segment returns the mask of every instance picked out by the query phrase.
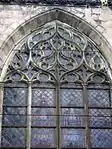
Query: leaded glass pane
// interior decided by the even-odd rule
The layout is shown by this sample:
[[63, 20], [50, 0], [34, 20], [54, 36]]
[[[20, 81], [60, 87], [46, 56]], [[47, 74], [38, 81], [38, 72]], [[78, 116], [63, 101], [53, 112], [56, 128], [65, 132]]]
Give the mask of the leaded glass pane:
[[68, 128], [70, 129], [62, 129], [61, 135], [62, 135], [61, 145], [62, 147], [71, 148], [78, 148], [83, 147], [81, 148], [85, 147], [85, 139], [84, 135], [85, 137], [84, 130], [82, 129], [72, 129]]
[[110, 109], [90, 109], [90, 126], [93, 127], [112, 127], [112, 124], [111, 111]]
[[4, 107], [3, 112], [4, 112], [3, 119], [3, 125], [25, 125], [26, 119], [26, 109], [24, 108], [19, 108], [15, 107], [17, 108]]
[[[105, 107], [109, 109], [111, 105], [108, 85], [103, 83], [108, 81], [105, 74], [109, 68], [105, 59], [94, 44], [79, 32], [65, 24], [60, 23], [58, 20], [47, 24], [39, 30], [32, 33], [22, 43], [18, 45], [18, 49], [14, 49], [16, 53], [9, 65], [4, 81], [11, 82], [6, 85], [4, 91], [3, 116], [2, 147], [25, 147], [25, 138], [27, 141], [27, 148], [59, 148], [61, 142], [61, 147], [70, 148], [90, 148], [89, 144], [85, 146], [85, 137], [87, 144], [90, 141], [88, 136], [86, 136], [92, 127], [91, 133], [92, 143], [93, 147], [112, 147], [112, 143], [109, 142], [112, 140], [112, 130], [108, 130], [104, 127], [110, 127], [112, 125], [111, 119], [107, 117], [112, 115], [108, 111], [103, 109]], [[27, 84], [19, 83], [23, 81], [28, 83]], [[86, 88], [88, 89], [88, 97], [87, 95]], [[102, 131], [98, 127], [103, 127]], [[92, 85], [86, 86], [88, 83]], [[26, 121], [27, 126], [24, 126]], [[93, 130], [93, 127], [98, 128]], [[87, 122], [89, 118], [90, 123]], [[57, 85], [60, 84], [61, 88]], [[28, 85], [29, 81], [31, 85]], [[31, 131], [31, 137], [30, 134], [30, 129]], [[88, 109], [90, 113], [88, 114]]]
[[83, 113], [84, 115], [84, 110], [82, 109], [68, 108], [62, 108], [61, 111], [62, 115], [61, 113], [61, 125], [64, 126], [75, 126], [80, 127], [84, 125], [84, 118]]
[[112, 87], [110, 90], [110, 96], [111, 106], [112, 108]]
[[91, 139], [92, 147], [93, 147], [96, 148], [94, 147], [99, 148], [97, 147], [102, 148], [112, 148], [112, 129], [92, 129], [91, 132]]
[[35, 126], [52, 126], [56, 125], [56, 116], [54, 115], [55, 113], [55, 109], [53, 108], [33, 108], [32, 111], [32, 125]]
[[2, 104], [6, 105], [17, 106], [22, 106], [26, 105], [27, 93], [27, 89], [25, 88], [5, 88], [4, 91], [4, 103]]
[[98, 89], [94, 90], [95, 89], [91, 90], [88, 90], [88, 94], [89, 106], [92, 107], [109, 107], [110, 106], [109, 97], [109, 91], [107, 90], [96, 90]]
[[55, 98], [54, 89], [44, 89], [36, 88], [38, 89], [33, 89], [32, 105], [37, 106], [54, 106], [55, 104]]
[[74, 107], [72, 106], [76, 107], [83, 106], [83, 101], [82, 90], [72, 89], [61, 89], [60, 94], [61, 106], [67, 106], [65, 107], [70, 106], [71, 106]]
[[46, 128], [32, 128], [32, 133], [31, 137], [32, 135], [31, 140], [31, 147], [40, 148], [46, 148], [55, 147], [56, 146], [56, 142], [55, 129], [51, 128], [50, 129]]
[[25, 129], [23, 128], [3, 128], [2, 131], [2, 147], [25, 147]]

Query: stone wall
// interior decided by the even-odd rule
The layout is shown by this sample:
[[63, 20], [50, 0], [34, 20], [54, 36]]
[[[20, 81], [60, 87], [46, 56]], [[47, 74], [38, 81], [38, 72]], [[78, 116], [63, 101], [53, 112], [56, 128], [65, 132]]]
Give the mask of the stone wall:
[[[48, 6], [50, 7], [42, 6], [44, 7], [40, 6], [28, 5], [27, 6], [13, 5], [0, 5], [0, 46], [1, 46], [3, 42], [11, 33], [14, 30], [21, 24], [32, 17], [40, 13], [54, 8], [55, 7]], [[83, 8], [65, 7], [61, 7], [59, 8], [64, 9], [69, 12], [72, 13], [88, 22], [89, 23], [93, 26], [100, 32], [102, 33], [112, 46], [112, 13], [111, 9], [107, 7], [99, 8]]]

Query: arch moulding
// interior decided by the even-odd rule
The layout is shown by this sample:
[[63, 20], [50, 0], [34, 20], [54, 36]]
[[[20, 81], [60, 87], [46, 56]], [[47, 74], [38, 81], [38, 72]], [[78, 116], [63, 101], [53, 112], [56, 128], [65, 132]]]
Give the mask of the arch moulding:
[[1, 74], [0, 81], [3, 81], [3, 78], [7, 69], [7, 67], [11, 58], [12, 53], [17, 45], [23, 41], [27, 36], [31, 34], [36, 30], [37, 30], [41, 27], [47, 23], [57, 20], [72, 27], [84, 35], [99, 48], [100, 52], [104, 55], [108, 62], [111, 68], [112, 68], [112, 60], [110, 56], [112, 53], [111, 47], [106, 39], [94, 28], [89, 24], [83, 20], [78, 17], [63, 10], [56, 8], [51, 10], [50, 10], [40, 14], [32, 18], [19, 26], [4, 42], [1, 48], [0, 63]]

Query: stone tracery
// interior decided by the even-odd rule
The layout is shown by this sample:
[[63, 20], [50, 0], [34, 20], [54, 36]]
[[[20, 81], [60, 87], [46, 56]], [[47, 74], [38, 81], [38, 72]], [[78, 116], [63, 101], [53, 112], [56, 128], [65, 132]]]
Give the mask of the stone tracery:
[[[102, 119], [94, 121], [94, 117], [100, 113], [101, 111], [96, 110], [96, 108], [103, 108], [102, 113], [106, 110], [107, 116], [106, 114], [105, 128], [104, 132], [103, 130], [104, 135], [107, 127], [107, 122], [111, 125], [110, 116], [111, 102], [109, 98], [108, 91], [109, 85], [108, 87], [109, 79], [108, 73], [109, 67], [107, 62], [96, 46], [85, 36], [78, 31], [74, 29], [69, 26], [58, 21], [56, 21], [47, 24], [37, 31], [33, 32], [26, 40], [23, 44], [16, 49], [17, 52], [15, 54], [9, 65], [6, 76], [4, 79], [6, 83], [5, 99], [10, 101], [16, 99], [13, 92], [15, 92], [16, 97], [28, 91], [27, 95], [28, 101], [25, 106], [22, 114], [28, 117], [27, 122], [27, 126], [25, 123], [22, 127], [28, 128], [28, 134], [29, 140], [26, 141], [30, 147], [42, 147], [46, 145], [51, 148], [52, 147], [56, 147], [56, 143], [55, 132], [57, 130], [59, 138], [60, 133], [62, 137], [62, 143], [58, 142], [58, 146], [71, 148], [78, 147], [87, 147], [89, 143], [87, 144], [84, 142], [88, 142], [91, 140], [84, 140], [87, 132], [83, 129], [86, 127], [88, 132], [89, 126], [90, 124], [90, 128], [94, 126], [97, 127], [101, 126]], [[11, 143], [12, 136], [7, 137], [8, 132], [3, 131], [3, 145], [11, 146], [15, 146], [14, 142]], [[97, 147], [96, 138], [94, 137], [101, 134], [100, 130], [95, 129], [97, 135], [93, 131], [91, 128], [92, 147]], [[17, 85], [18, 81], [19, 82], [21, 86], [21, 82], [26, 82], [27, 84], [22, 92], [21, 87]], [[11, 82], [16, 84], [14, 89], [7, 86], [7, 82]], [[7, 108], [10, 104], [7, 107], [7, 102], [5, 103], [4, 110], [9, 115], [11, 109], [9, 109], [9, 114]], [[3, 126], [6, 118], [9, 122], [9, 124], [12, 123], [12, 119], [8, 118], [4, 115]], [[109, 141], [107, 140], [107, 145], [105, 142], [104, 147], [107, 147]], [[25, 146], [25, 142], [20, 141], [23, 146]], [[109, 136], [111, 136], [111, 132], [108, 131]], [[50, 134], [52, 134], [52, 138], [49, 139]], [[21, 103], [20, 108], [21, 109], [23, 105]], [[90, 83], [90, 87], [86, 85]], [[11, 96], [9, 100], [9, 94], [12, 95]], [[88, 115], [88, 119], [84, 117]], [[105, 92], [104, 88], [108, 89]], [[100, 142], [98, 147], [102, 144]], [[108, 85], [106, 87], [104, 83]], [[14, 106], [12, 103], [12, 109]], [[18, 108], [18, 114], [20, 111]], [[62, 127], [60, 131], [59, 124], [61, 128]], [[9, 142], [5, 141], [9, 139]], [[106, 109], [108, 106], [109, 110]], [[105, 138], [102, 136], [103, 140]], [[14, 87], [14, 84], [11, 85]], [[56, 124], [56, 120], [58, 121]], [[42, 127], [41, 129], [38, 127]]]

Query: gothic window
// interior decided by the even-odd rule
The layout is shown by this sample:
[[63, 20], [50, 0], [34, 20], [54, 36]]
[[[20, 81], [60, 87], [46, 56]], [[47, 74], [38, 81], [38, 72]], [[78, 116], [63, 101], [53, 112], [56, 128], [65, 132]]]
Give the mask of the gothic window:
[[4, 79], [4, 89], [3, 112], [1, 138], [1, 147], [4, 148], [58, 148], [56, 149], [65, 148], [103, 148], [107, 149], [112, 148], [112, 110], [111, 85], [108, 73], [109, 67], [105, 59], [96, 46], [86, 37], [74, 29], [57, 21], [49, 23], [37, 31], [28, 36], [22, 44], [15, 48], [12, 59], [7, 70], [7, 73]]

